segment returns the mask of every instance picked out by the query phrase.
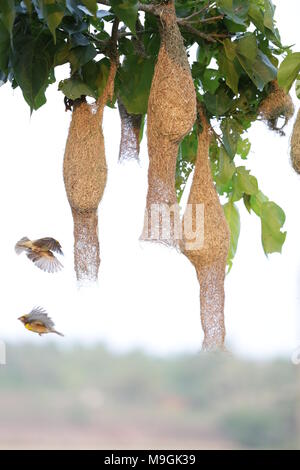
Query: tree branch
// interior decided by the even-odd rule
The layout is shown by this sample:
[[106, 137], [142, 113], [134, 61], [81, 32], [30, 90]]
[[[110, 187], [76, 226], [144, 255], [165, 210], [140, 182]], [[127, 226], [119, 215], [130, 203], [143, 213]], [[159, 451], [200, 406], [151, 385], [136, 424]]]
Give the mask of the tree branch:
[[211, 43], [214, 43], [218, 42], [214, 38], [212, 34], [207, 34], [200, 31], [199, 31], [188, 23], [184, 22], [186, 21], [180, 21], [178, 18], [177, 22], [179, 26], [183, 27], [186, 31]]
[[[138, 2], [137, 6], [139, 11], [143, 11], [149, 13], [151, 13], [155, 15], [159, 15], [160, 9], [162, 8], [158, 5], [150, 4], [143, 4], [139, 2]], [[98, 0], [98, 3], [111, 7], [110, 1], [108, 0]]]
[[[177, 22], [179, 26], [183, 27], [186, 31], [211, 43], [215, 43], [217, 42], [215, 38], [225, 37], [224, 35], [212, 34], [207, 34], [203, 32], [199, 31], [191, 25], [188, 21], [191, 17], [196, 16], [196, 14], [192, 14], [191, 16], [184, 18], [177, 18]], [[139, 11], [143, 11], [152, 14], [159, 17], [163, 7], [159, 5], [149, 4], [143, 4], [138, 2], [137, 6]], [[219, 19], [223, 19], [223, 15], [213, 17], [204, 19], [199, 19], [199, 23], [206, 23], [210, 21], [216, 21]], [[98, 0], [98, 3], [108, 6], [111, 6], [109, 0]], [[210, 2], [205, 7], [196, 13], [198, 14], [210, 7]]]

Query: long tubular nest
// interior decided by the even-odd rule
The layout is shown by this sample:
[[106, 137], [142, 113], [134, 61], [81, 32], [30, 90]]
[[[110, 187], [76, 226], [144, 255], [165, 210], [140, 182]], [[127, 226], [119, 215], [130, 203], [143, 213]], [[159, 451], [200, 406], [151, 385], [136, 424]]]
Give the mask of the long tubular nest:
[[198, 136], [198, 147], [193, 179], [187, 205], [183, 219], [183, 237], [182, 250], [185, 255], [195, 267], [200, 286], [200, 299], [201, 319], [204, 335], [203, 350], [208, 351], [223, 349], [225, 336], [224, 311], [225, 294], [224, 289], [225, 272], [230, 240], [230, 233], [221, 203], [213, 181], [209, 159], [210, 127], [200, 105], [199, 107], [199, 116], [201, 123], [202, 131]]
[[[147, 126], [148, 149], [149, 153], [148, 186], [144, 227], [141, 239], [146, 240], [162, 242], [172, 246], [177, 245], [175, 224], [178, 219], [178, 208], [175, 189], [175, 174], [179, 143], [191, 129], [196, 119], [196, 96], [190, 68], [182, 38], [176, 20], [174, 2], [170, 2], [162, 8], [160, 17], [161, 27], [161, 45], [155, 69], [148, 103]], [[160, 207], [171, 209], [170, 223], [161, 215]], [[153, 210], [157, 212], [154, 220]], [[169, 225], [170, 231], [165, 225]]]

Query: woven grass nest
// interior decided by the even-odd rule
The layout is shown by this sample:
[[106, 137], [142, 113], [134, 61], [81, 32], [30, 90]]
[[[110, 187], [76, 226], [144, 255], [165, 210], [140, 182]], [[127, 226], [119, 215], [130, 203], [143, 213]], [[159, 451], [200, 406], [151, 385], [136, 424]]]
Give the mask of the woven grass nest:
[[[262, 102], [259, 109], [259, 113], [261, 117], [267, 124], [270, 129], [278, 132], [283, 135], [284, 135], [283, 129], [287, 124], [293, 115], [295, 110], [292, 100], [289, 94], [286, 94], [283, 89], [280, 88], [277, 81], [272, 81], [270, 87], [270, 93]], [[284, 124], [280, 127], [278, 127], [278, 122], [280, 118], [284, 118]]]
[[121, 163], [127, 160], [134, 160], [139, 161], [140, 145], [140, 133], [142, 121], [142, 115], [137, 115], [128, 113], [125, 106], [122, 102], [120, 98], [118, 98], [118, 105], [119, 113], [121, 121], [121, 138], [119, 156], [119, 162]]
[[[210, 127], [201, 106], [199, 106], [199, 118], [201, 122], [202, 130], [198, 136], [197, 159], [195, 165], [193, 180], [188, 200], [188, 204], [183, 219], [183, 236], [182, 251], [194, 266], [196, 271], [200, 286], [200, 299], [201, 321], [204, 333], [203, 350], [208, 351], [223, 349], [225, 336], [224, 311], [224, 302], [225, 298], [224, 287], [225, 272], [230, 240], [230, 233], [221, 203], [212, 178], [209, 156], [210, 134]], [[204, 224], [197, 227], [196, 222], [196, 205], [203, 204], [204, 212]], [[186, 225], [189, 221], [195, 233], [195, 237], [191, 239], [186, 236]], [[201, 246], [193, 247], [200, 235], [196, 230], [203, 230], [204, 238]]]
[[[175, 180], [176, 162], [179, 144], [186, 134], [191, 130], [196, 118], [196, 96], [190, 68], [181, 34], [177, 25], [174, 2], [170, 2], [164, 6], [160, 17], [161, 29], [161, 44], [152, 82], [148, 104], [147, 125], [148, 150], [149, 154], [148, 185], [144, 228], [140, 239], [162, 242], [172, 246], [177, 245], [174, 224], [178, 223], [178, 208], [175, 187]], [[151, 213], [151, 208], [161, 204], [168, 208], [175, 208], [171, 215], [171, 231], [165, 235], [163, 231], [163, 218], [160, 214], [155, 223]]]
[[300, 111], [299, 109], [296, 120], [294, 124], [291, 140], [291, 147], [290, 152], [291, 158], [291, 162], [294, 169], [299, 175], [300, 173]]
[[116, 66], [112, 61], [106, 87], [101, 97], [93, 104], [88, 104], [84, 97], [74, 102], [71, 122], [65, 151], [63, 168], [64, 180], [68, 200], [72, 210], [74, 225], [74, 262], [77, 279], [81, 281], [88, 280], [96, 281], [100, 262], [98, 235], [98, 219], [97, 210], [105, 189], [107, 177], [107, 171], [103, 133], [102, 129], [103, 113], [107, 100], [113, 96], [113, 90]]

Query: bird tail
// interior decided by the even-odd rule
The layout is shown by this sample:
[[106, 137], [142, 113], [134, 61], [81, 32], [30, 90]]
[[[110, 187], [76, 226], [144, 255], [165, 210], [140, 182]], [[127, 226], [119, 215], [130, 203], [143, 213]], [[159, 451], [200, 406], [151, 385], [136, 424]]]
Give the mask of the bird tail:
[[27, 248], [24, 244], [29, 241], [30, 241], [28, 237], [23, 237], [16, 243], [15, 247], [15, 251], [18, 255], [23, 252]]
[[61, 333], [55, 330], [51, 330], [52, 333], [56, 333], [58, 335], [62, 337], [64, 337], [64, 334]]

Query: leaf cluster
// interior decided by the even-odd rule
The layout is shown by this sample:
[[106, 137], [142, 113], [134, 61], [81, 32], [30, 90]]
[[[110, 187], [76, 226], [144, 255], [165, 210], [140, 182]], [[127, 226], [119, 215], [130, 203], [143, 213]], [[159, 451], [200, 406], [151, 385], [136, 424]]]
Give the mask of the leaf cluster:
[[[214, 133], [210, 150], [212, 170], [218, 193], [228, 199], [224, 209], [232, 232], [230, 264], [236, 250], [239, 231], [237, 201], [243, 201], [247, 209], [260, 217], [262, 228], [262, 242], [265, 253], [280, 251], [285, 238], [281, 228], [284, 222], [284, 212], [274, 203], [269, 201], [260, 190], [256, 179], [244, 165], [238, 165], [235, 161], [248, 158], [251, 145], [245, 134], [257, 118], [260, 103], [267, 96], [271, 82], [278, 77], [279, 83], [287, 91], [300, 73], [300, 53], [292, 53], [291, 49], [282, 45], [275, 19], [275, 8], [271, 0], [175, 0], [178, 22], [190, 60], [192, 74], [198, 98], [204, 105]], [[84, 95], [97, 99], [105, 87], [110, 65], [110, 36], [108, 32], [115, 18], [119, 18], [118, 47], [120, 61], [115, 84], [115, 94], [121, 98], [129, 113], [145, 116], [155, 64], [160, 45], [160, 22], [155, 10], [163, 1], [133, 0], [0, 0], [0, 85], [8, 81], [14, 88], [19, 86], [31, 110], [36, 110], [46, 102], [46, 91], [48, 86], [55, 81], [55, 68], [68, 63], [70, 71], [69, 75], [59, 83], [59, 90], [70, 100], [75, 100]], [[182, 142], [179, 148], [176, 173], [176, 188], [179, 201], [194, 166], [197, 152], [198, 128], [197, 123], [193, 130]], [[279, 57], [285, 57], [283, 62], [278, 73]]]

